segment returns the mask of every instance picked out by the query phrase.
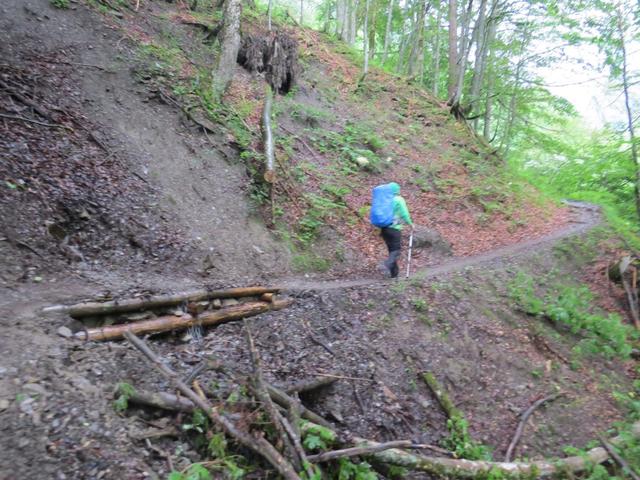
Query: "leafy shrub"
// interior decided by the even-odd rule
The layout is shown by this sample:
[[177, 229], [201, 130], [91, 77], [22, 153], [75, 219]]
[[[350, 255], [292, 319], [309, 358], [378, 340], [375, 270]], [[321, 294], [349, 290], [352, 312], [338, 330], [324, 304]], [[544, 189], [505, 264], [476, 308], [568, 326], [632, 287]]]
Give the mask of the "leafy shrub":
[[532, 278], [524, 275], [518, 275], [515, 281], [510, 284], [508, 289], [511, 297], [522, 310], [531, 315], [544, 316], [556, 324], [568, 328], [571, 333], [584, 337], [574, 349], [576, 354], [600, 354], [608, 358], [616, 357], [626, 359], [632, 351], [631, 342], [638, 338], [638, 333], [631, 327], [623, 323], [621, 318], [616, 314], [603, 315], [590, 312], [593, 295], [586, 286], [558, 285], [542, 299], [535, 291]]

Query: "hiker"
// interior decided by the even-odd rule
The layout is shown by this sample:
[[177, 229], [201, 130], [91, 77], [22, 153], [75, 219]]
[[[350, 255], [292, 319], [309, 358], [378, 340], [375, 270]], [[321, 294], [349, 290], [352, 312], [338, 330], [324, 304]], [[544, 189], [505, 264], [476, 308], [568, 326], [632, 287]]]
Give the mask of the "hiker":
[[404, 199], [400, 194], [400, 187], [397, 183], [393, 182], [388, 184], [380, 185], [374, 188], [372, 193], [371, 222], [374, 226], [381, 228], [381, 235], [388, 249], [389, 254], [387, 259], [381, 265], [386, 274], [392, 278], [396, 278], [399, 272], [398, 261], [401, 251], [401, 232], [404, 223], [410, 225], [413, 231], [414, 226]]

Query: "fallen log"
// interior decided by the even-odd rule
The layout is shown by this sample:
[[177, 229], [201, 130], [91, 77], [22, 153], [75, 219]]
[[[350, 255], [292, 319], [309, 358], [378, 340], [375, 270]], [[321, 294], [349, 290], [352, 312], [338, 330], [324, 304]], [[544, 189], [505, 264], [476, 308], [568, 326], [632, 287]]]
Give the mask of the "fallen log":
[[119, 300], [103, 302], [86, 302], [69, 306], [61, 305], [45, 307], [42, 313], [50, 313], [59, 312], [66, 313], [75, 318], [98, 315], [102, 315], [163, 307], [175, 305], [185, 302], [193, 302], [210, 299], [250, 297], [254, 296], [258, 297], [266, 293], [277, 293], [280, 288], [254, 287], [242, 287], [222, 290], [210, 290], [206, 289], [189, 292]]
[[[579, 456], [573, 456], [558, 460], [525, 462], [508, 462], [476, 461], [418, 455], [394, 448], [372, 453], [368, 455], [379, 462], [433, 474], [440, 478], [485, 478], [490, 472], [495, 475], [501, 473], [508, 478], [521, 476], [525, 478], [555, 478], [568, 472], [577, 473], [590, 469], [593, 465], [602, 463], [610, 458], [605, 448], [596, 447]], [[354, 436], [353, 443], [358, 447], [374, 449], [384, 444]], [[630, 430], [636, 438], [640, 438], [640, 422], [636, 422]], [[613, 445], [619, 445], [623, 440], [623, 436], [617, 436], [608, 442]], [[314, 425], [306, 424], [308, 428]]]
[[102, 341], [120, 339], [128, 332], [139, 334], [158, 333], [173, 330], [182, 330], [195, 325], [206, 326], [212, 326], [235, 320], [260, 314], [272, 310], [279, 310], [289, 305], [292, 301], [286, 300], [278, 300], [272, 303], [258, 302], [251, 302], [243, 303], [218, 310], [205, 312], [197, 317], [193, 317], [189, 315], [177, 316], [165, 316], [143, 321], [119, 325], [113, 325], [81, 331], [74, 335], [75, 339], [90, 341]]
[[450, 399], [445, 389], [439, 383], [431, 372], [423, 372], [423, 379], [433, 393], [441, 407], [449, 419], [458, 417], [463, 418], [462, 412], [456, 408], [454, 404]]
[[217, 425], [228, 435], [238, 442], [261, 456], [266, 460], [287, 480], [301, 480], [288, 461], [263, 437], [252, 434], [237, 427], [232, 421], [202, 398], [181, 381], [177, 373], [170, 369], [144, 342], [131, 332], [124, 333], [127, 340], [136, 348], [168, 379], [199, 408], [203, 410], [213, 422]]

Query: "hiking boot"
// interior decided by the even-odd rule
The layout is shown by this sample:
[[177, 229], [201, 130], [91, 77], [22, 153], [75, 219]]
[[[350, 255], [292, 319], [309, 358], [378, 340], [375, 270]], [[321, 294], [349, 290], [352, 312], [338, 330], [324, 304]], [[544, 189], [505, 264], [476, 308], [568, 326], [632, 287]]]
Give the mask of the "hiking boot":
[[387, 268], [386, 262], [381, 262], [378, 266], [378, 270], [382, 273], [385, 278], [390, 278], [391, 276], [391, 271], [388, 266]]

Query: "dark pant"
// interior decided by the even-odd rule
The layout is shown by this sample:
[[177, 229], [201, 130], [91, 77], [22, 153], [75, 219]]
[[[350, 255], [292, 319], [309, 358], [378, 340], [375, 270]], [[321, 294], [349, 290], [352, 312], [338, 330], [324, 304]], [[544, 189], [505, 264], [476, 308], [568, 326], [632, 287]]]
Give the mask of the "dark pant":
[[400, 256], [401, 250], [401, 231], [397, 229], [389, 227], [381, 228], [381, 235], [389, 251], [389, 255], [384, 264], [390, 272], [392, 278], [396, 278], [399, 272], [399, 268], [397, 262]]

